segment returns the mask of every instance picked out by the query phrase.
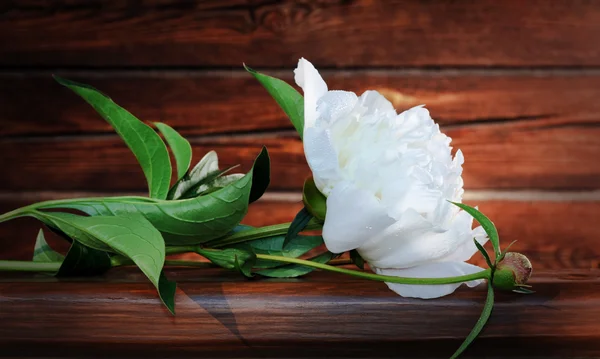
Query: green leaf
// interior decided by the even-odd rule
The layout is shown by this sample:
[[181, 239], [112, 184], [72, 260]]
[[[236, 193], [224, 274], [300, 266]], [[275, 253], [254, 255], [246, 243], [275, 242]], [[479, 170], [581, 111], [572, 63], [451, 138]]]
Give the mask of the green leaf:
[[304, 100], [302, 95], [294, 88], [282, 80], [262, 74], [244, 65], [245, 69], [257, 79], [274, 99], [286, 114], [292, 123], [301, 138], [303, 137], [304, 119]]
[[192, 155], [192, 148], [189, 142], [174, 129], [166, 124], [155, 121], [155, 125], [165, 138], [175, 158], [177, 167], [178, 179], [181, 179], [187, 172], [191, 163]]
[[350, 251], [350, 258], [353, 263], [359, 268], [362, 270], [364, 270], [364, 266], [365, 262], [364, 260], [357, 251], [356, 249]]
[[313, 217], [304, 206], [297, 214], [293, 220], [290, 225], [283, 244], [283, 248], [286, 249], [287, 245], [297, 237], [300, 232], [304, 229]]
[[223, 250], [211, 249], [198, 249], [197, 253], [203, 256], [209, 260], [214, 264], [227, 269], [240, 270], [245, 275], [249, 277], [252, 276], [251, 269], [257, 256], [250, 250], [246, 250], [238, 248], [228, 248]]
[[55, 275], [57, 277], [69, 277], [90, 276], [94, 276], [103, 274], [111, 268], [111, 262], [109, 254], [103, 251], [99, 251], [85, 246], [74, 240], [59, 270]]
[[326, 198], [317, 188], [313, 177], [309, 177], [304, 183], [303, 190], [303, 202], [308, 212], [321, 221], [325, 220], [326, 211], [327, 209], [326, 202]]
[[150, 198], [165, 199], [168, 192], [172, 172], [168, 151], [160, 136], [149, 126], [143, 123], [130, 113], [115, 103], [110, 98], [94, 88], [88, 85], [78, 83], [55, 76], [56, 81], [69, 88], [90, 104], [117, 132], [134, 154], [141, 166], [148, 183]]
[[192, 170], [176, 182], [170, 190], [167, 199], [173, 200], [192, 197], [195, 195], [195, 191], [190, 191], [194, 186], [198, 186], [199, 183], [204, 180], [212, 174], [219, 174], [218, 157], [216, 151], [210, 151], [196, 164]]
[[[62, 262], [58, 271], [52, 275], [59, 277], [92, 276], [103, 274], [111, 268], [111, 262], [108, 253], [88, 248], [76, 241], [73, 241], [67, 255], [65, 256], [53, 250], [46, 241], [42, 230], [40, 230], [37, 238], [33, 257], [33, 261], [40, 262]], [[55, 232], [64, 237], [69, 237], [57, 228], [50, 228]]]
[[[87, 217], [66, 213], [51, 212], [53, 213], [44, 213], [45, 217], [50, 219], [58, 228], [75, 240], [88, 247], [99, 250], [115, 252], [132, 260], [155, 286], [160, 291], [159, 282], [165, 258], [165, 243], [160, 233], [147, 219], [140, 215], [102, 216]], [[167, 305], [170, 299], [160, 298]], [[166, 306], [173, 313], [174, 308]]]
[[245, 277], [251, 278], [254, 276], [252, 272], [252, 269], [254, 266], [255, 257], [248, 259], [241, 258], [236, 255], [234, 258], [235, 265], [235, 269], [242, 273]]
[[175, 300], [176, 286], [177, 288], [176, 282], [168, 280], [168, 279], [164, 273], [165, 272], [161, 270], [160, 275], [157, 289], [158, 289], [159, 296], [161, 300], [170, 312], [174, 315], [175, 313]]
[[476, 324], [470, 333], [465, 340], [458, 349], [452, 356], [451, 359], [454, 359], [460, 356], [477, 337], [482, 330], [489, 319], [492, 312], [494, 301], [494, 290], [491, 281], [488, 281], [488, 287], [487, 298], [483, 309], [481, 315]]
[[40, 229], [37, 236], [33, 256], [33, 262], [62, 262], [65, 257], [61, 254], [53, 250], [48, 244], [45, 239], [44, 234], [42, 229]]
[[253, 168], [253, 174], [252, 186], [249, 199], [249, 202], [252, 203], [258, 200], [264, 194], [268, 187], [270, 183], [270, 158], [268, 153], [266, 147], [263, 147], [261, 151], [261, 155], [265, 154], [263, 160], [259, 161], [255, 161]]
[[473, 216], [480, 224], [487, 234], [493, 247], [495, 255], [496, 263], [501, 254], [499, 243], [499, 238], [497, 230], [495, 226], [491, 220], [482, 213], [476, 209], [467, 205], [461, 203], [451, 202], [452, 203], [465, 211]]
[[[274, 268], [259, 270], [261, 271], [256, 272], [257, 274], [268, 277], [281, 278], [292, 278], [301, 276], [312, 272], [314, 268], [305, 266], [297, 264], [289, 264]], [[308, 260], [318, 263], [326, 263], [330, 261], [335, 255], [330, 252], [325, 252]]]
[[225, 172], [221, 171], [215, 178], [210, 180], [210, 182], [200, 184], [193, 195], [194, 196], [202, 196], [216, 191], [227, 186], [232, 183], [238, 180], [244, 176], [243, 174], [232, 174], [225, 176], [221, 175]]
[[[289, 244], [283, 250], [283, 244], [285, 240], [285, 236], [275, 236], [271, 237], [263, 238], [244, 243], [245, 245], [249, 245], [254, 253], [288, 257], [297, 258], [320, 246], [324, 243], [322, 236], [297, 236], [291, 240]], [[279, 266], [282, 264], [273, 261], [257, 259], [254, 265], [255, 268], [270, 268]], [[240, 245], [233, 245], [232, 248], [240, 248]]]
[[166, 198], [172, 200], [192, 198], [209, 193], [226, 186], [242, 177], [242, 174], [233, 174], [226, 176], [224, 175], [239, 166], [233, 166], [220, 171], [218, 164], [218, 158], [216, 152], [211, 151], [206, 154], [190, 172], [186, 174], [174, 184]]
[[484, 247], [474, 238], [473, 240], [475, 245], [480, 252], [483, 256], [484, 257], [489, 268], [494, 268], [494, 267], [488, 254]]
[[[254, 176], [261, 176], [254, 169], [240, 179], [223, 188], [209, 194], [189, 199], [168, 201], [143, 198], [102, 198], [86, 200], [75, 200], [69, 203], [63, 203], [45, 206], [44, 209], [55, 208], [67, 208], [79, 210], [92, 216], [126, 215], [141, 214], [156, 228], [163, 233], [167, 245], [186, 245], [203, 243], [223, 236], [230, 232], [244, 217], [247, 211]], [[269, 162], [268, 152], [264, 148], [254, 163]]]

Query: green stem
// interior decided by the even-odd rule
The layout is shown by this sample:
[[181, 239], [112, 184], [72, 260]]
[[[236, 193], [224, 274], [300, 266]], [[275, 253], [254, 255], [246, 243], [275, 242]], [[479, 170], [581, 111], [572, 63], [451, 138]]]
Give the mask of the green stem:
[[165, 251], [167, 256], [170, 255], [180, 254], [187, 253], [191, 252], [196, 253], [200, 247], [196, 245], [189, 245], [187, 246], [171, 246], [166, 247], [166, 251]]
[[195, 261], [177, 260], [165, 260], [165, 266], [169, 265], [170, 266], [180, 266], [191, 267], [208, 268], [212, 268], [219, 267], [212, 263], [206, 262]]
[[57, 272], [61, 266], [62, 262], [42, 262], [24, 261], [4, 260], [0, 260], [0, 271], [10, 271], [33, 272]]
[[[192, 252], [197, 254], [199, 247], [194, 245], [190, 245], [188, 246], [180, 246], [166, 247], [165, 253], [167, 256], [170, 255], [180, 254]], [[132, 265], [135, 263], [127, 257], [120, 255], [116, 255], [111, 258], [111, 267], [115, 267], [128, 265]], [[170, 261], [166, 259], [165, 266]]]
[[334, 259], [330, 260], [327, 264], [332, 266], [336, 266], [353, 264], [353, 262], [351, 259], [341, 258], [339, 259]]
[[453, 277], [435, 278], [411, 278], [381, 275], [360, 271], [347, 269], [296, 258], [288, 258], [288, 257], [257, 254], [257, 258], [267, 260], [288, 263], [297, 264], [333, 272], [345, 274], [365, 279], [392, 283], [405, 284], [428, 285], [433, 285], [459, 283], [480, 279], [490, 279], [491, 275], [491, 270], [487, 269], [479, 272], [467, 275]]
[[[285, 235], [290, 227], [291, 222], [279, 224], [240, 231], [225, 238], [217, 239], [209, 242], [205, 244], [206, 247], [217, 248], [233, 244], [280, 235]], [[317, 230], [322, 228], [322, 225], [318, 223], [310, 222], [304, 230]]]

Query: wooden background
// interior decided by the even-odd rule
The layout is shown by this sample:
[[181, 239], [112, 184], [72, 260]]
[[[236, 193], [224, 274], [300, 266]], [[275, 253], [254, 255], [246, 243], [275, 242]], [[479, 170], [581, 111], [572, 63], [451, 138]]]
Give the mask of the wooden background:
[[[600, 100], [600, 1], [583, 0], [493, 1], [408, 0], [404, 1], [208, 1], [146, 0], [128, 1], [66, 0], [62, 1], [22, 0], [0, 3], [0, 208], [4, 211], [42, 199], [88, 195], [143, 193], [146, 184], [134, 158], [109, 127], [87, 104], [51, 79], [52, 73], [94, 85], [144, 121], [165, 121], [190, 138], [196, 161], [211, 148], [218, 151], [223, 165], [241, 164], [245, 171], [263, 144], [268, 145], [273, 161], [273, 184], [267, 197], [251, 207], [248, 224], [263, 225], [290, 220], [299, 208], [299, 189], [308, 172], [300, 142], [281, 110], [256, 81], [243, 70], [242, 63], [292, 82], [292, 71], [301, 56], [311, 60], [321, 71], [331, 88], [357, 91], [375, 89], [385, 94], [399, 111], [424, 103], [466, 158], [464, 173], [467, 204], [477, 205], [497, 223], [504, 245], [519, 239], [514, 248], [529, 255], [536, 269], [597, 268], [600, 262]], [[0, 225], [1, 259], [29, 259], [38, 227], [35, 221], [22, 219]]]

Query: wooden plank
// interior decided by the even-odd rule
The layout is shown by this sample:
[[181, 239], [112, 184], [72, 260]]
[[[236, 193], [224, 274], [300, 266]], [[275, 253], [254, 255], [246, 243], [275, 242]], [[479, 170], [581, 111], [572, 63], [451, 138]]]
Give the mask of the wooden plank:
[[[600, 229], [594, 224], [600, 209], [600, 202], [571, 202], [491, 200], [467, 201], [471, 205], [476, 205], [496, 223], [500, 233], [502, 246], [506, 246], [512, 242], [517, 241], [511, 248], [528, 256], [531, 260], [536, 271], [541, 269], [588, 268], [600, 268]], [[0, 259], [30, 260], [36, 235], [41, 225], [36, 220], [23, 218], [0, 224], [0, 243], [2, 247]], [[263, 226], [291, 221], [303, 205], [299, 202], [286, 202], [270, 200], [262, 200], [250, 206], [250, 210], [243, 223], [255, 226]], [[16, 200], [0, 202], [0, 213], [37, 201], [32, 198], [28, 200]], [[50, 233], [46, 233], [53, 246], [65, 250], [68, 246]], [[477, 254], [472, 259], [473, 263], [485, 266], [481, 256]]]
[[[534, 123], [514, 123], [507, 122], [468, 127], [449, 128], [445, 132], [454, 139], [453, 146], [462, 150], [466, 158], [463, 176], [467, 189], [521, 189], [525, 188], [546, 189], [595, 189], [600, 185], [600, 141], [600, 126], [557, 126]], [[8, 170], [0, 177], [0, 187], [6, 190], [144, 191], [146, 186], [142, 173], [134, 157], [117, 136], [106, 136], [63, 138], [6, 139], [0, 142], [0, 165]], [[302, 144], [294, 133], [284, 137], [273, 134], [264, 136], [220, 137], [192, 139], [195, 162], [210, 150], [217, 150], [223, 166], [242, 164], [242, 170], [248, 170], [264, 144], [269, 150], [272, 161], [272, 173], [271, 190], [298, 190], [310, 173], [304, 157]]]
[[[417, 71], [322, 71], [331, 89], [341, 89], [362, 93], [367, 90], [378, 90], [394, 103], [395, 108], [401, 111], [420, 104], [426, 104], [435, 120], [442, 125], [511, 122], [536, 125], [559, 126], [597, 126], [600, 122], [600, 102], [594, 100], [600, 97], [600, 73], [545, 72]], [[104, 72], [84, 72], [58, 71], [62, 76], [90, 84], [106, 93], [118, 103], [143, 120], [149, 122], [164, 121], [187, 135], [293, 129], [286, 117], [263, 88], [248, 74], [243, 71], [226, 72], [222, 71]], [[0, 136], [17, 136], [51, 134], [112, 133], [110, 126], [97, 115], [89, 105], [53, 80], [50, 72], [0, 74]], [[293, 84], [292, 70], [286, 71], [266, 71]]]
[[89, 1], [47, 2], [23, 0], [3, 4], [0, 25], [0, 66], [238, 66], [243, 62], [256, 66], [290, 66], [303, 56], [322, 66], [348, 67], [367, 66], [599, 66], [600, 56], [596, 41], [600, 35], [600, 6], [594, 1], [579, 0], [493, 1], [461, 2], [408, 0], [395, 2], [351, 1], [302, 2], [288, 1], [241, 1], [187, 2], [171, 0], [151, 0], [132, 2]]
[[[162, 308], [152, 286], [134, 269], [121, 269], [93, 282], [77, 279], [58, 282], [49, 278], [9, 275], [0, 277], [0, 316], [4, 319], [0, 331], [0, 348], [4, 356], [46, 356], [50, 354], [66, 357], [114, 356], [125, 357], [238, 357], [242, 358], [307, 357], [393, 357], [401, 347], [403, 357], [447, 358], [466, 336], [478, 317], [485, 294], [483, 285], [476, 289], [460, 289], [451, 296], [427, 301], [402, 298], [389, 291], [384, 284], [348, 278], [337, 274], [314, 273], [301, 280], [245, 280], [235, 273], [207, 270], [169, 270], [166, 275], [178, 281], [177, 316], [172, 317]], [[599, 353], [600, 327], [597, 321], [599, 316], [600, 282], [598, 271], [571, 271], [537, 273], [532, 282], [537, 293], [529, 296], [499, 293], [491, 320], [482, 335], [469, 350], [465, 358], [488, 356], [507, 358], [534, 356], [548, 358], [598, 357]]]

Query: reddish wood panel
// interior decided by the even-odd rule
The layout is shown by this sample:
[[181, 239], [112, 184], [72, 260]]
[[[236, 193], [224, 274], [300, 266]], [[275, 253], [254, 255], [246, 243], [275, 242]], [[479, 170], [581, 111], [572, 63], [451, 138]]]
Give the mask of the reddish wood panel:
[[[508, 122], [482, 125], [474, 127], [460, 127], [448, 129], [446, 133], [454, 139], [453, 146], [462, 150], [466, 158], [463, 177], [468, 189], [502, 188], [507, 189], [537, 188], [542, 189], [595, 189], [600, 185], [600, 128], [595, 126], [558, 126], [533, 123], [512, 123]], [[117, 136], [61, 138], [6, 139], [0, 142], [0, 162], [3, 168], [11, 169], [0, 176], [0, 186], [5, 190], [68, 190], [145, 191], [146, 185], [142, 173], [134, 157]], [[220, 157], [223, 166], [242, 164], [242, 170], [248, 169], [264, 144], [269, 150], [272, 161], [272, 175], [271, 190], [300, 190], [304, 180], [310, 173], [304, 157], [302, 144], [295, 134], [285, 137], [274, 134], [265, 136], [220, 137], [191, 140], [196, 162], [207, 152], [215, 149]]]
[[[382, 283], [354, 279], [334, 274], [314, 273], [302, 280], [246, 280], [236, 273], [211, 270], [170, 270], [165, 274], [179, 282], [177, 297], [177, 316], [172, 317], [163, 309], [151, 285], [135, 269], [120, 269], [94, 282], [79, 280], [57, 281], [47, 277], [4, 275], [0, 277], [1, 306], [0, 349], [4, 355], [81, 357], [93, 354], [98, 356], [155, 357], [234, 357], [253, 358], [310, 357], [393, 357], [401, 349], [404, 357], [447, 358], [459, 345], [477, 320], [485, 294], [483, 286], [473, 289], [460, 288], [454, 295], [427, 301], [403, 298], [394, 294]], [[597, 319], [600, 315], [600, 283], [598, 271], [570, 271], [536, 273], [532, 281], [536, 294], [528, 296], [510, 293], [497, 295], [495, 308], [488, 325], [464, 358], [482, 357], [492, 353], [501, 358], [534, 356], [543, 358], [592, 357], [600, 356], [600, 328]]]
[[[600, 210], [600, 202], [561, 202], [539, 201], [534, 202], [483, 200], [467, 202], [471, 205], [476, 205], [495, 222], [499, 230], [502, 247], [506, 246], [512, 242], [517, 241], [511, 248], [528, 256], [531, 260], [535, 269], [588, 268], [600, 268], [600, 228], [594, 224]], [[0, 224], [0, 243], [2, 248], [0, 259], [30, 260], [37, 232], [42, 225], [34, 219], [23, 218]], [[299, 202], [286, 202], [267, 200], [262, 200], [251, 205], [249, 212], [242, 223], [257, 226], [263, 226], [291, 221], [303, 205]], [[10, 201], [0, 202], [0, 214], [35, 201], [31, 199], [27, 201]], [[47, 235], [53, 246], [63, 250], [67, 249], [66, 243], [53, 237], [47, 230]], [[477, 254], [471, 259], [473, 263], [485, 266], [482, 257]]]
[[[488, 73], [477, 71], [358, 71], [352, 72], [322, 71], [330, 89], [343, 89], [361, 93], [370, 89], [381, 91], [401, 111], [416, 105], [426, 104], [435, 120], [444, 125], [498, 122], [511, 122], [534, 125], [570, 126], [599, 125], [600, 102], [595, 100], [600, 97], [600, 77], [597, 73], [583, 74], [548, 72], [541, 74], [530, 72], [514, 72]], [[255, 79], [243, 71], [223, 72], [202, 71], [132, 72], [82, 72], [58, 71], [59, 75], [90, 84], [106, 93], [118, 103], [146, 122], [164, 121], [187, 135], [292, 129], [290, 123], [274, 101]], [[0, 74], [0, 136], [55, 134], [104, 133], [113, 132], [109, 125], [97, 115], [89, 105], [53, 80], [50, 72]], [[266, 71], [293, 84], [292, 70], [286, 71]]]
[[525, 2], [517, 0], [503, 1], [484, 0], [475, 2], [410, 0], [394, 2], [354, 1], [225, 1], [195, 2], [152, 0], [129, 2], [91, 1], [46, 2], [23, 0], [1, 5], [0, 25], [0, 65], [9, 66], [238, 66], [243, 62], [256, 66], [290, 66], [303, 56], [323, 66], [357, 67], [362, 66], [597, 66], [600, 62], [597, 40], [600, 35], [600, 7], [595, 1], [539, 0]]

